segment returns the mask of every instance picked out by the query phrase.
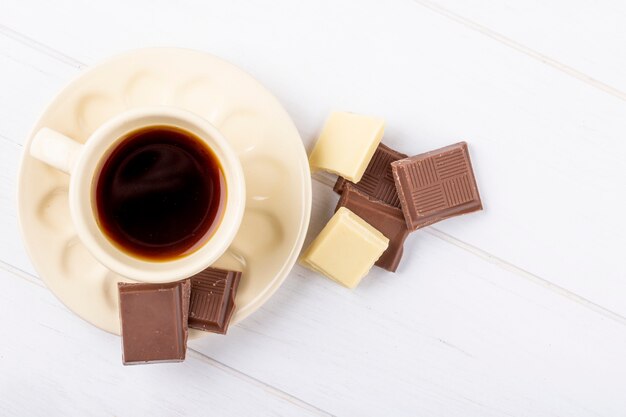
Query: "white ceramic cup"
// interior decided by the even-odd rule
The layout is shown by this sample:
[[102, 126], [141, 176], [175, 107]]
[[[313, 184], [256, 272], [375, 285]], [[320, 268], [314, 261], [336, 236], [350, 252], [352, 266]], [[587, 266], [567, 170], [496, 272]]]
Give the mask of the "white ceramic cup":
[[[37, 132], [30, 147], [30, 155], [70, 175], [69, 204], [72, 220], [79, 238], [93, 256], [106, 267], [124, 276], [138, 281], [155, 283], [173, 281], [188, 277], [208, 267], [224, 253], [236, 235], [242, 219], [245, 205], [245, 184], [243, 171], [235, 151], [219, 131], [209, 122], [193, 113], [173, 107], [157, 106], [138, 108], [126, 111], [110, 119], [93, 132], [84, 145], [54, 130], [43, 128]], [[173, 126], [190, 132], [202, 140], [213, 151], [220, 163], [226, 183], [225, 204], [220, 223], [198, 248], [189, 254], [171, 260], [153, 261], [135, 257], [121, 250], [111, 242], [98, 225], [95, 203], [95, 190], [97, 178], [103, 163], [111, 152], [127, 134], [138, 129], [157, 125]]]

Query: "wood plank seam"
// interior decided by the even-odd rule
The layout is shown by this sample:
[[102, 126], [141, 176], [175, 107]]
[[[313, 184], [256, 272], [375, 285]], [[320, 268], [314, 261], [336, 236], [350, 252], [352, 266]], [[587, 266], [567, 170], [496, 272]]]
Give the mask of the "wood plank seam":
[[252, 385], [258, 386], [270, 394], [290, 402], [295, 405], [321, 416], [330, 417], [334, 417], [334, 415], [318, 407], [304, 401], [286, 392], [249, 375], [242, 373], [234, 368], [231, 367], [208, 356], [197, 350], [188, 348], [191, 352], [191, 356], [206, 363], [247, 382]]
[[23, 148], [23, 144], [18, 142], [19, 141], [10, 138], [2, 134], [0, 134], [0, 140], [3, 140], [18, 146], [21, 148]]
[[18, 32], [0, 23], [0, 34], [1, 34], [13, 40], [48, 56], [54, 59], [78, 69], [82, 69], [88, 65], [82, 63], [55, 49]]
[[574, 68], [560, 62], [546, 55], [528, 47], [482, 25], [455, 13], [435, 3], [428, 0], [413, 0], [414, 3], [430, 10], [438, 14], [481, 34], [505, 45], [511, 48], [558, 70], [570, 76], [618, 98], [626, 101], [626, 93], [617, 88], [596, 79]]
[[518, 267], [479, 248], [458, 239], [431, 226], [424, 229], [425, 233], [452, 244], [488, 262], [516, 275], [526, 279], [574, 302], [579, 304], [592, 311], [626, 326], [626, 317], [621, 315], [571, 291], [537, 275]]
[[40, 278], [33, 275], [17, 267], [0, 260], [0, 269], [4, 270], [9, 273], [30, 283], [41, 287], [46, 288], [45, 284], [41, 280]]
[[[188, 347], [188, 351], [191, 353], [190, 356], [203, 362], [211, 366], [219, 369], [247, 383], [261, 388], [269, 394], [289, 402], [308, 411], [324, 417], [334, 417], [332, 414], [263, 381], [246, 374], [236, 369], [214, 359], [193, 348]], [[13, 276], [24, 280], [43, 289], [47, 289], [44, 283], [37, 277], [21, 269], [0, 260], [0, 269], [5, 271]]]

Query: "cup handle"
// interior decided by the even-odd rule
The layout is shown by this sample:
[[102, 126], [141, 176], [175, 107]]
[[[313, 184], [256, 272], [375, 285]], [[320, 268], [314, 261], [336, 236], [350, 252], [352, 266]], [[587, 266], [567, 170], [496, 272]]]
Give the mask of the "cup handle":
[[71, 174], [81, 152], [83, 145], [72, 139], [54, 130], [43, 127], [35, 135], [29, 149], [31, 156], [43, 162], [68, 174]]

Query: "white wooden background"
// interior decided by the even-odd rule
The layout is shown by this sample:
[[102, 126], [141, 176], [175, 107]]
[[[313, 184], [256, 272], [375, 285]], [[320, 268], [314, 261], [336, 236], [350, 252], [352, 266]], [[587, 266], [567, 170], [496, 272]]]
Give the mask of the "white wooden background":
[[[626, 416], [626, 173], [626, 3], [622, 0], [320, 0], [303, 1], [109, 0], [44, 1], [0, 0], [0, 415], [5, 416], [176, 416], [197, 415], [226, 416]], [[396, 275], [376, 270], [353, 292], [297, 266], [278, 293], [258, 312], [223, 336], [192, 342], [188, 360], [182, 364], [122, 367], [118, 338], [94, 328], [72, 314], [42, 285], [26, 256], [16, 225], [16, 172], [24, 138], [45, 104], [80, 70], [122, 50], [155, 45], [189, 47], [214, 53], [248, 70], [279, 97], [296, 122], [308, 149], [329, 110], [339, 109], [384, 116], [388, 123], [385, 143], [411, 155], [464, 139], [469, 142], [485, 212], [443, 222], [414, 234], [407, 242], [404, 261]], [[317, 233], [337, 200], [324, 177], [314, 180], [315, 204], [310, 235]]]

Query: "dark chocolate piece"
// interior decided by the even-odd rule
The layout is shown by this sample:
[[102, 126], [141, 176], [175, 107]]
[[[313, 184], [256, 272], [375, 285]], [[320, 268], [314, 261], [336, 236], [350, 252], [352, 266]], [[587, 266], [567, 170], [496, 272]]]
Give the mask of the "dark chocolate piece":
[[346, 184], [351, 184], [360, 191], [387, 204], [400, 208], [400, 203], [395, 186], [391, 167], [391, 163], [397, 160], [402, 159], [408, 156], [398, 152], [380, 143], [365, 171], [361, 180], [356, 184], [342, 177], [339, 177], [334, 187], [335, 192], [342, 194]]
[[123, 283], [118, 283], [122, 342], [123, 348], [123, 365], [162, 362], [179, 362], [185, 360], [188, 330], [187, 325], [190, 294], [190, 284], [189, 280], [160, 284], [140, 283], [135, 284]]
[[215, 268], [208, 268], [203, 271], [191, 277], [191, 297], [188, 323], [189, 327], [206, 331], [223, 334], [226, 333], [232, 316], [235, 309], [235, 297], [242, 273], [241, 272], [224, 270]]
[[342, 194], [336, 209], [340, 207], [346, 207], [379, 231], [389, 239], [389, 243], [388, 247], [375, 264], [384, 269], [395, 272], [400, 262], [403, 252], [403, 244], [409, 232], [401, 209], [384, 203], [379, 200], [375, 199], [360, 191], [353, 184], [345, 184]]
[[415, 230], [448, 218], [483, 209], [471, 164], [466, 142], [462, 142], [433, 151], [397, 161], [392, 163], [392, 168], [395, 182], [405, 219], [410, 230]]

